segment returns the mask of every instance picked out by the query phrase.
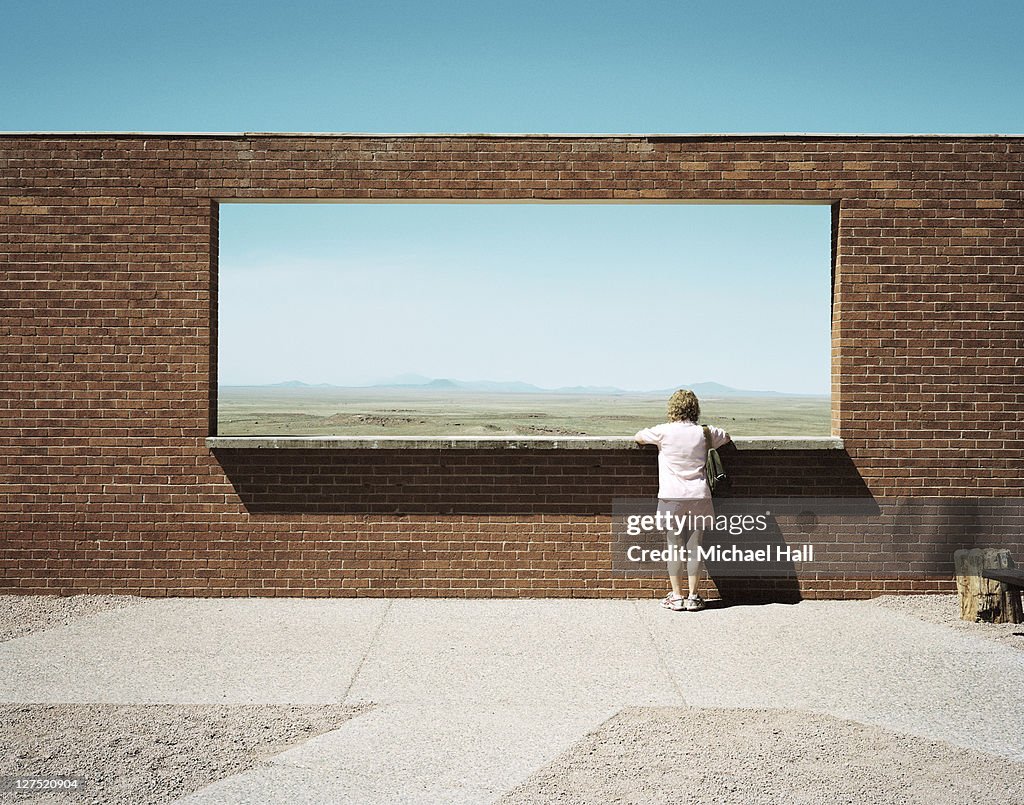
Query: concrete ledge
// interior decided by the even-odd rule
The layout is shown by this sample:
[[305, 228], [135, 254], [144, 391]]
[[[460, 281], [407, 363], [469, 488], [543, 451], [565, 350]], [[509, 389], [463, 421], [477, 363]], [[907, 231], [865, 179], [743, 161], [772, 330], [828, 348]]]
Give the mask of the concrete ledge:
[[152, 138], [201, 138], [205, 139], [244, 138], [420, 139], [425, 138], [468, 139], [573, 139], [686, 140], [787, 139], [809, 140], [826, 139], [887, 140], [986, 139], [1024, 139], [1024, 133], [945, 133], [819, 132], [715, 132], [589, 133], [567, 132], [558, 133], [524, 132], [295, 132], [252, 131], [248, 132], [143, 131], [66, 130], [2, 130], [0, 137], [35, 137]]
[[[211, 449], [432, 449], [439, 450], [462, 449], [484, 449], [577, 450], [582, 449], [615, 450], [641, 449], [630, 437], [575, 436], [554, 437], [542, 436], [487, 437], [483, 436], [416, 437], [388, 436], [376, 437], [362, 436], [220, 436], [206, 438], [206, 446]], [[736, 437], [733, 442], [738, 450], [843, 450], [843, 440], [835, 437]]]

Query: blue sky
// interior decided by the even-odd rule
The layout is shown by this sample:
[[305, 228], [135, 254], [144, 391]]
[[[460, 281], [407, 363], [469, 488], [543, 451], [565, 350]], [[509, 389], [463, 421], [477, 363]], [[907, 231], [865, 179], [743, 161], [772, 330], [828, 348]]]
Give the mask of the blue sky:
[[[648, 133], [677, 132], [1024, 133], [1024, 105], [1018, 102], [1024, 67], [1024, 3], [1016, 2], [635, 2], [335, 2], [5, 3], [0, 64], [0, 130], [54, 130]], [[824, 391], [827, 386], [827, 272], [827, 212], [823, 208], [583, 207], [331, 207], [225, 209], [223, 272], [224, 297], [221, 359], [224, 381], [252, 376], [256, 358], [230, 346], [276, 317], [280, 328], [314, 329], [313, 318], [274, 310], [283, 283], [302, 277], [313, 310], [323, 304], [324, 288], [375, 260], [407, 285], [417, 270], [448, 273], [418, 293], [427, 307], [480, 324], [482, 292], [493, 298], [491, 321], [539, 320], [549, 304], [587, 304], [604, 318], [613, 302], [623, 301], [618, 339], [591, 333], [591, 353], [576, 331], [551, 334], [556, 347], [536, 350], [532, 380], [646, 385], [657, 372], [638, 368], [655, 335], [648, 312], [631, 300], [672, 283], [665, 271], [718, 278], [717, 290], [736, 312], [768, 303], [778, 313], [770, 331], [805, 328], [772, 358], [721, 349], [717, 367], [682, 362], [670, 381], [714, 379], [736, 385]], [[394, 315], [378, 340], [381, 368], [396, 356], [393, 340], [448, 351], [454, 358], [438, 374], [521, 375], [511, 347], [481, 338], [479, 355], [438, 324], [419, 319], [407, 331]], [[514, 245], [533, 260], [541, 243], [552, 262], [541, 273], [489, 253], [485, 283], [473, 272], [486, 248], [528, 223], [536, 236]], [[308, 379], [354, 379], [375, 373], [354, 360], [339, 369], [334, 351], [322, 352]], [[332, 297], [336, 319], [347, 304], [365, 312], [374, 301]], [[401, 369], [434, 374], [426, 353]], [[624, 287], [620, 268], [631, 263], [636, 285]], [[749, 345], [768, 331], [749, 327], [742, 335]], [[280, 372], [299, 368], [294, 354], [281, 358]], [[787, 285], [801, 292], [799, 303], [780, 291]], [[263, 370], [277, 373], [266, 346]], [[341, 337], [322, 322], [318, 335]], [[769, 275], [780, 278], [773, 289], [760, 282]]]
[[166, 3], [41, 1], [29, 3], [4, 2], [0, 54], [0, 128], [7, 130], [113, 130], [453, 132], [743, 132], [760, 131], [1024, 133], [1024, 108], [1018, 98], [1024, 62], [1024, 5], [1017, 0], [894, 0], [856, 2], [643, 2], [574, 1], [430, 2], [182, 2]]

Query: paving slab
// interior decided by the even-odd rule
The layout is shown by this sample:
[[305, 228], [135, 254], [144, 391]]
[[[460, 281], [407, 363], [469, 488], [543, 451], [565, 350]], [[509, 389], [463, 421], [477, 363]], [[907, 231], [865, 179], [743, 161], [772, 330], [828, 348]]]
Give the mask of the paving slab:
[[0, 701], [12, 703], [111, 703], [312, 704], [342, 702], [390, 603], [376, 598], [339, 601], [292, 599], [166, 599], [82, 617], [64, 626], [0, 643]]
[[496, 704], [568, 705], [601, 703], [684, 704], [644, 621], [639, 617], [635, 601], [591, 601], [539, 600], [412, 600], [395, 602], [346, 699], [346, 704], [407, 702], [464, 705], [472, 701], [488, 706]]
[[274, 757], [262, 767], [222, 780], [176, 802], [189, 805], [252, 803], [404, 803], [451, 805], [489, 802], [523, 781], [551, 759], [565, 751], [581, 737], [615, 715], [616, 707], [572, 706], [488, 705], [477, 703], [470, 707], [401, 704], [377, 707], [340, 727]]
[[688, 704], [697, 707], [798, 709], [852, 719], [1024, 761], [1024, 653], [864, 602], [806, 601], [796, 605], [736, 606], [668, 620], [648, 607], [643, 616], [665, 651], [671, 671]]

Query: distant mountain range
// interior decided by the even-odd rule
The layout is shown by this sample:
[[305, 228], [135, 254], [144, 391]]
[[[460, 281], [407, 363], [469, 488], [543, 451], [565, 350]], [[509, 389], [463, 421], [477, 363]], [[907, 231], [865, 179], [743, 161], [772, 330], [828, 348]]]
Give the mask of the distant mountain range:
[[761, 390], [738, 389], [712, 381], [680, 385], [662, 389], [640, 390], [628, 390], [610, 386], [576, 386], [553, 388], [544, 388], [521, 381], [467, 381], [445, 378], [440, 379], [410, 374], [405, 374], [384, 379], [377, 383], [360, 386], [347, 386], [324, 383], [312, 384], [294, 380], [270, 384], [257, 384], [262, 388], [355, 389], [389, 389], [466, 392], [605, 395], [642, 394], [669, 394], [680, 388], [689, 388], [702, 397], [726, 397], [825, 396]]

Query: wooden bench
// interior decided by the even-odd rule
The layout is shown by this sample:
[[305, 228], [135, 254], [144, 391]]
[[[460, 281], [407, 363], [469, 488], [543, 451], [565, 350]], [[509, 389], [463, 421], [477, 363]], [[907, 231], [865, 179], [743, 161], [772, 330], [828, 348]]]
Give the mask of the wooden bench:
[[1000, 582], [1012, 588], [1014, 588], [1019, 592], [1024, 590], [1024, 570], [1004, 568], [996, 569], [984, 569], [982, 573], [984, 578]]
[[1010, 605], [1010, 622], [1022, 623], [1020, 596], [1024, 588], [1024, 570], [1007, 568], [991, 568], [982, 570], [983, 578], [1001, 583], [1007, 587], [1009, 595], [1014, 598]]

